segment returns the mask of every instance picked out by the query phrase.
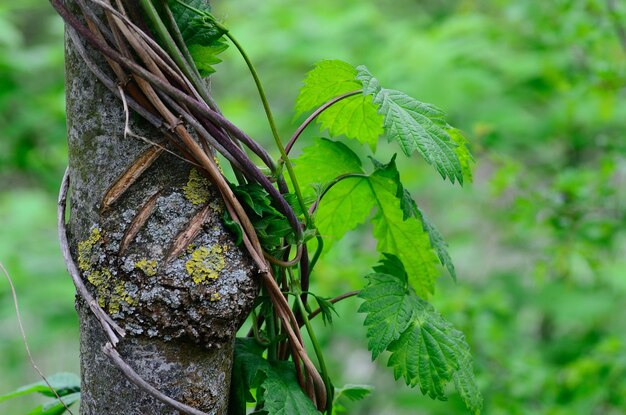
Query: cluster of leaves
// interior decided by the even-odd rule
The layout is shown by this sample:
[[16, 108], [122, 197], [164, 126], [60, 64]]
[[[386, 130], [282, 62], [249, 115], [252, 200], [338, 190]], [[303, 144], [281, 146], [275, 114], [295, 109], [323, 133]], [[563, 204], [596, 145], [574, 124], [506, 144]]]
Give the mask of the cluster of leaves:
[[[66, 409], [75, 403], [80, 399], [80, 379], [77, 375], [70, 373], [58, 373], [47, 378], [49, 385], [44, 381], [41, 381], [21, 387], [14, 391], [0, 396], [0, 402], [12, 398], [20, 396], [38, 393], [42, 395], [53, 399], [48, 402], [36, 407], [27, 414], [30, 415], [60, 415], [66, 412]], [[50, 388], [54, 389], [54, 393]]]
[[[409, 386], [419, 386], [423, 393], [437, 399], [446, 400], [445, 386], [452, 381], [472, 414], [480, 412], [482, 399], [474, 380], [468, 346], [462, 334], [440, 316], [426, 301], [432, 293], [442, 264], [456, 280], [455, 270], [440, 233], [426, 218], [401, 182], [395, 155], [386, 164], [370, 156], [372, 169], [367, 173], [359, 156], [342, 142], [322, 138], [304, 149], [302, 156], [294, 160], [295, 172], [278, 136], [274, 134], [289, 174], [292, 194], [280, 188], [286, 199], [299, 205], [298, 215], [306, 228], [304, 241], [294, 236], [294, 227], [277, 208], [269, 192], [260, 185], [243, 181], [231, 188], [245, 207], [266, 253], [280, 257], [286, 247], [317, 242], [318, 253], [326, 241], [337, 240], [372, 216], [373, 234], [383, 258], [375, 273], [368, 276], [369, 284], [359, 295], [364, 301], [360, 311], [366, 314], [368, 345], [374, 359], [387, 349], [391, 354], [388, 363], [397, 378], [403, 377]], [[407, 157], [417, 153], [445, 179], [462, 184], [471, 179], [472, 156], [462, 135], [447, 123], [444, 112], [432, 105], [421, 102], [399, 91], [383, 87], [365, 66], [354, 67], [342, 61], [324, 61], [308, 74], [296, 104], [298, 115], [318, 108], [318, 121], [334, 139], [344, 136], [367, 145], [375, 153], [380, 135], [397, 144]], [[337, 399], [360, 399], [369, 392], [365, 386], [342, 387], [328, 405], [316, 408], [303, 391], [288, 353], [277, 359], [276, 350], [283, 340], [279, 330], [268, 328], [263, 333], [268, 341], [259, 343], [257, 338], [239, 339], [235, 352], [231, 414], [244, 414], [248, 402], [256, 402], [256, 412], [269, 414], [288, 413], [316, 414], [319, 409], [331, 414]], [[272, 117], [255, 71], [241, 47], [200, 0], [185, 2], [172, 0], [170, 10], [199, 76], [210, 75], [219, 61], [216, 56], [226, 48], [225, 37], [231, 40], [244, 57], [258, 86], [270, 123]], [[329, 399], [333, 397], [332, 384], [306, 313], [310, 312], [303, 303], [298, 277], [307, 278], [309, 271], [294, 263], [290, 265], [274, 265], [276, 275], [284, 281], [283, 289], [293, 295], [313, 344]], [[333, 309], [329, 300], [313, 295], [317, 300], [324, 320], [330, 323]], [[73, 390], [52, 408], [75, 402], [80, 392]], [[276, 320], [273, 308], [261, 306], [261, 314], [267, 322]], [[241, 242], [241, 231], [232, 226], [235, 233]], [[311, 198], [303, 199], [301, 186]]]
[[[468, 348], [461, 334], [444, 321], [425, 301], [433, 292], [439, 264], [446, 267], [455, 280], [456, 275], [447, 247], [436, 227], [428, 221], [400, 180], [394, 157], [386, 164], [371, 157], [373, 170], [366, 174], [359, 156], [346, 145], [338, 141], [322, 138], [304, 149], [301, 157], [294, 159], [296, 186], [302, 186], [308, 200], [315, 200], [310, 208], [314, 213], [308, 226], [309, 235], [318, 234], [329, 245], [368, 219], [373, 211], [373, 235], [378, 240], [377, 249], [400, 270], [390, 278], [398, 278], [398, 290], [407, 295], [410, 311], [403, 310], [405, 320], [394, 322], [401, 329], [384, 340], [373, 338], [378, 330], [368, 330], [373, 359], [388, 347], [393, 353], [390, 362], [397, 377], [404, 376], [408, 385], [420, 385], [422, 392], [434, 398], [445, 399], [444, 385], [453, 380], [471, 412], [479, 412], [483, 400], [474, 383]], [[462, 184], [471, 178], [472, 157], [462, 134], [447, 123], [444, 112], [432, 105], [418, 101], [399, 91], [386, 88], [363, 66], [356, 68], [342, 61], [321, 61], [307, 76], [296, 103], [296, 116], [325, 105], [316, 120], [333, 137], [343, 136], [368, 145], [375, 152], [380, 135], [397, 144], [407, 157], [416, 152], [445, 179]], [[255, 401], [249, 390], [257, 388], [256, 405], [271, 414], [275, 402], [281, 402], [281, 407], [296, 405], [301, 393], [296, 381], [276, 386], [277, 373], [289, 370], [285, 362], [272, 362], [263, 358], [263, 348], [250, 348], [251, 339], [237, 344], [234, 375], [240, 385], [233, 395], [233, 406], [244, 412], [246, 402]], [[232, 188], [245, 207], [267, 252], [280, 253], [281, 248], [295, 243], [289, 222], [273, 205], [267, 193], [258, 185], [242, 184]], [[219, 39], [225, 32], [208, 11], [197, 11], [197, 16], [186, 21], [194, 29], [205, 28]], [[420, 345], [421, 337], [415, 334], [423, 326], [433, 324], [441, 334], [436, 345], [425, 351]], [[450, 350], [444, 359], [431, 358], [432, 367], [417, 372], [414, 363], [430, 359], [427, 355], [442, 347]], [[366, 302], [362, 310], [372, 313], [366, 323], [384, 314], [384, 303]], [[332, 316], [330, 302], [317, 298], [326, 322]], [[377, 291], [371, 286], [361, 294], [366, 300]], [[226, 218], [240, 241], [241, 230]], [[308, 413], [307, 406], [298, 405], [301, 413]], [[183, 34], [190, 29], [180, 28]], [[313, 414], [317, 410], [309, 405]]]
[[[321, 137], [314, 144], [304, 148], [301, 156], [293, 160], [298, 181], [313, 204], [315, 228], [328, 247], [371, 217], [378, 250], [384, 255], [382, 262], [368, 278], [370, 285], [359, 294], [365, 301], [360, 311], [369, 314], [366, 320], [368, 344], [374, 360], [385, 350], [391, 351], [389, 366], [393, 367], [396, 378], [404, 377], [408, 386], [420, 386], [421, 391], [433, 398], [446, 399], [444, 386], [452, 381], [471, 412], [479, 413], [483, 401], [474, 380], [469, 349], [462, 334], [442, 318], [425, 300], [433, 293], [436, 279], [440, 274], [439, 265], [444, 265], [455, 280], [456, 274], [445, 242], [437, 229], [426, 217], [402, 184], [394, 155], [389, 162], [383, 163], [370, 156], [372, 170], [366, 173], [360, 157], [344, 143]], [[308, 74], [296, 104], [296, 111], [300, 114], [335, 100], [333, 104], [319, 114], [317, 121], [333, 137], [346, 136], [376, 149], [379, 136], [384, 134], [389, 141], [397, 142], [405, 155], [410, 156], [416, 151], [445, 178], [452, 182], [470, 180], [472, 159], [463, 136], [446, 123], [443, 112], [432, 105], [420, 102], [398, 91], [383, 88], [365, 67], [355, 68], [343, 61], [324, 61]], [[257, 377], [258, 363], [252, 364], [249, 351], [236, 352], [237, 370], [245, 372], [243, 385], [262, 388], [256, 399], [280, 399], [281, 389], [269, 390], [263, 386], [270, 366], [265, 366], [266, 377]], [[265, 209], [269, 214], [272, 206], [258, 198], [258, 190], [239, 187], [240, 195], [247, 205], [256, 209], [260, 225], [267, 222], [259, 216]], [[363, 93], [336, 98], [360, 89]], [[261, 359], [258, 349], [254, 359]]]

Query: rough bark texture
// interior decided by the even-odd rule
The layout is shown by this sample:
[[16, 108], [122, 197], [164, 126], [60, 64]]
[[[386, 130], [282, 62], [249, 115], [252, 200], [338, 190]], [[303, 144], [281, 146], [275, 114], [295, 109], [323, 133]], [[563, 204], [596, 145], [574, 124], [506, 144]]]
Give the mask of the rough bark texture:
[[[124, 114], [121, 102], [106, 90], [89, 71], [75, 51], [70, 40], [66, 38], [66, 71], [68, 134], [71, 188], [69, 229], [71, 247], [86, 284], [103, 307], [128, 333], [118, 348], [125, 360], [143, 377], [167, 395], [206, 412], [220, 414], [225, 413], [228, 399], [234, 335], [249, 311], [257, 291], [251, 260], [232, 241], [232, 237], [222, 225], [223, 208], [211, 186], [186, 163], [165, 152], [110, 209], [101, 213], [101, 201], [106, 191], [148, 146], [139, 140], [123, 136]], [[128, 382], [101, 351], [106, 339], [87, 306], [79, 300], [77, 305], [80, 321], [82, 394], [81, 415], [178, 414]], [[185, 228], [191, 217], [210, 204], [210, 214], [199, 236], [177, 257], [166, 263], [165, 258], [175, 237]], [[119, 254], [120, 243], [130, 223], [144, 204], [159, 191], [154, 211], [123, 254]], [[133, 131], [154, 141], [162, 138], [136, 116], [131, 116], [130, 126]]]

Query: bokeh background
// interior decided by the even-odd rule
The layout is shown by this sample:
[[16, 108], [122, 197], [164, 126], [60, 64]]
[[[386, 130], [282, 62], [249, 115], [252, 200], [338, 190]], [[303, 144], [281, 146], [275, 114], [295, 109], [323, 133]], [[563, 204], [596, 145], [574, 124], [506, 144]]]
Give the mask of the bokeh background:
[[[452, 124], [467, 132], [477, 162], [475, 183], [461, 188], [442, 181], [421, 159], [401, 160], [402, 175], [420, 205], [447, 238], [460, 278], [456, 284], [445, 274], [439, 281], [433, 304], [466, 333], [475, 357], [475, 367], [488, 414], [613, 415], [626, 413], [626, 3], [620, 0], [419, 0], [318, 0], [314, 2], [279, 0], [215, 0], [214, 7], [257, 63], [284, 136], [296, 127], [291, 110], [304, 75], [318, 60], [336, 58], [367, 66], [384, 84], [447, 110]], [[66, 161], [63, 78], [63, 27], [47, 2], [38, 0], [0, 1], [0, 258], [13, 277], [34, 358], [45, 372], [78, 371], [78, 329], [73, 307], [73, 286], [64, 269], [55, 233], [56, 192]], [[355, 414], [465, 414], [464, 407], [452, 390], [448, 402], [434, 401], [394, 380], [383, 359], [371, 363], [356, 298], [338, 305], [340, 316], [332, 327], [319, 329], [337, 383], [373, 384], [376, 392], [349, 412]], [[239, 56], [227, 50], [212, 84], [221, 108], [252, 136], [270, 145], [269, 134], [255, 90]], [[335, 246], [314, 274], [314, 290], [329, 297], [364, 286], [364, 276], [376, 259], [372, 244], [357, 231]], [[22, 346], [8, 284], [0, 277], [0, 394], [37, 379]], [[0, 414], [25, 414], [33, 407], [34, 397], [0, 403]], [[301, 142], [324, 134], [312, 127]]]

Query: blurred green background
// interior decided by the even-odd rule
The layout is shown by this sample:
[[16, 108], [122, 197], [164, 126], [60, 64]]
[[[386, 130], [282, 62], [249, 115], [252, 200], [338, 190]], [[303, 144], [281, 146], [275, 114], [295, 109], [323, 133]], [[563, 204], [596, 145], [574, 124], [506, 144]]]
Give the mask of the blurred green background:
[[[475, 369], [484, 395], [486, 414], [626, 414], [626, 53], [626, 39], [618, 37], [626, 26], [626, 3], [616, 0], [505, 1], [501, 0], [320, 0], [313, 2], [278, 0], [215, 1], [214, 6], [257, 64], [284, 135], [289, 135], [296, 126], [291, 109], [305, 73], [319, 60], [336, 58], [367, 66], [385, 85], [444, 108], [450, 115], [451, 123], [467, 132], [477, 161], [475, 184], [462, 188], [445, 183], [421, 159], [402, 160], [402, 175], [419, 204], [446, 236], [460, 277], [457, 284], [442, 276], [433, 302], [440, 311], [466, 333], [475, 357]], [[66, 162], [63, 79], [63, 27], [47, 2], [0, 0], [0, 258], [14, 279], [33, 355], [45, 373], [78, 370], [78, 329], [73, 307], [73, 287], [60, 257], [55, 230], [56, 191]], [[332, 328], [319, 327], [337, 384], [362, 383], [375, 385], [375, 393], [350, 411], [355, 414], [463, 414], [466, 410], [452, 390], [449, 402], [432, 401], [394, 379], [384, 360], [371, 364], [356, 298], [339, 305], [340, 317]], [[252, 84], [239, 57], [231, 49], [225, 53], [212, 85], [223, 111], [251, 135], [270, 145], [269, 132]], [[377, 259], [357, 231], [328, 253], [314, 275], [314, 290], [329, 297], [364, 286], [364, 276]], [[37, 379], [22, 346], [8, 284], [0, 278], [0, 394]], [[33, 397], [0, 403], [0, 413], [25, 414], [33, 405]], [[311, 128], [302, 142], [324, 133]]]

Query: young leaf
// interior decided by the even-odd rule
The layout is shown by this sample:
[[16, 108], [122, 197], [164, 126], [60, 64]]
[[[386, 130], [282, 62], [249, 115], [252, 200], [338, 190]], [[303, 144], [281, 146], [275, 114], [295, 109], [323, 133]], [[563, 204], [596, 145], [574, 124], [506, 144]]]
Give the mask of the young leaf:
[[442, 265], [446, 267], [452, 278], [456, 281], [457, 277], [455, 268], [447, 249], [448, 245], [439, 231], [432, 222], [429, 221], [422, 211], [418, 209], [418, 217], [422, 223], [424, 230], [428, 233], [431, 246], [435, 250]]
[[346, 232], [355, 228], [369, 217], [375, 202], [367, 177], [349, 177], [336, 184], [328, 191], [318, 209], [315, 218], [315, 222], [320, 233], [322, 235], [329, 240], [333, 241], [341, 239]]
[[[482, 406], [482, 398], [475, 384], [469, 347], [462, 334], [436, 312], [433, 307], [417, 295], [407, 283], [407, 273], [401, 266], [401, 262], [399, 258], [386, 254], [374, 273], [367, 276], [369, 284], [359, 295], [364, 301], [358, 312], [367, 313], [365, 323], [369, 342], [368, 347], [376, 357], [384, 349], [392, 352], [387, 365], [393, 368], [396, 380], [403, 376], [408, 386], [419, 386], [423, 394], [442, 400], [446, 399], [444, 386], [453, 380], [460, 395], [472, 413], [478, 414]], [[389, 336], [380, 335], [383, 323], [393, 328], [393, 340], [389, 342]]]
[[191, 7], [207, 14], [201, 15], [181, 5], [177, 1], [170, 0], [169, 5], [177, 25], [182, 35], [184, 41], [196, 65], [201, 76], [205, 77], [215, 72], [214, 65], [222, 61], [216, 56], [224, 51], [228, 45], [223, 41], [224, 30], [214, 24], [210, 14], [210, 8], [207, 2], [203, 0], [186, 0], [185, 3]]
[[417, 218], [422, 224], [424, 231], [428, 234], [431, 246], [435, 251], [442, 265], [446, 267], [452, 278], [456, 281], [456, 273], [454, 265], [450, 256], [447, 250], [448, 245], [444, 240], [441, 234], [435, 226], [431, 223], [417, 206], [414, 200], [408, 191], [403, 186], [400, 180], [400, 175], [395, 164], [395, 154], [391, 161], [385, 165], [372, 158], [372, 161], [380, 174], [393, 180], [397, 184], [396, 196], [400, 201], [400, 205], [403, 212], [403, 219], [407, 220], [412, 217]]
[[263, 349], [256, 343], [255, 339], [245, 338], [237, 338], [235, 344], [235, 354], [231, 394], [231, 402], [229, 406], [229, 415], [244, 415], [246, 408], [245, 402], [254, 402], [254, 397], [250, 394], [250, 389], [257, 389], [257, 398], [264, 403], [263, 409], [269, 415], [281, 415], [292, 414], [316, 415], [320, 414], [310, 400], [302, 391], [297, 381], [293, 364], [289, 362], [281, 362], [271, 363], [262, 357]]
[[337, 388], [335, 392], [335, 402], [343, 397], [344, 397], [352, 401], [358, 401], [363, 399], [369, 395], [373, 390], [373, 386], [369, 385], [364, 385], [346, 384], [341, 388]]
[[[371, 96], [359, 94], [338, 101], [324, 111], [316, 118], [322, 129], [328, 129], [330, 135], [334, 137], [343, 135], [349, 138], [357, 139], [361, 143], [367, 143], [374, 150], [378, 141], [379, 136], [383, 134], [383, 117], [379, 114]], [[356, 79], [357, 71], [352, 65], [338, 60], [321, 61], [313, 70], [308, 73], [303, 86], [297, 99], [295, 108], [298, 115], [314, 109], [331, 100], [345, 93], [361, 89], [361, 83]]]
[[69, 407], [75, 403], [80, 399], [80, 392], [76, 392], [61, 397], [60, 399], [58, 398], [37, 407], [28, 413], [28, 415], [63, 415], [66, 411], [66, 407]]
[[401, 334], [406, 331], [413, 318], [413, 311], [410, 300], [405, 294], [407, 288], [406, 279], [403, 285], [398, 283], [397, 278], [389, 275], [376, 273], [366, 276], [371, 283], [358, 295], [365, 300], [357, 312], [368, 313], [364, 323], [367, 328], [368, 348], [372, 353], [372, 359], [377, 358], [391, 343], [399, 338]]
[[473, 181], [472, 167], [475, 161], [470, 151], [468, 141], [458, 129], [452, 128], [448, 130], [450, 136], [455, 142], [457, 145], [455, 152], [460, 162], [463, 174], [464, 179], [468, 180], [469, 182]]
[[338, 316], [338, 314], [333, 303], [328, 300], [330, 299], [313, 294], [317, 302], [323, 319], [324, 325], [328, 324], [332, 324], [333, 318], [333, 313]]
[[[80, 378], [76, 375], [72, 373], [58, 373], [48, 377], [48, 381], [58, 394], [61, 396], [80, 391]], [[40, 393], [46, 396], [55, 397], [55, 394], [50, 389], [48, 385], [43, 380], [38, 382], [23, 386], [16, 390], [7, 394], [0, 396], [0, 402], [14, 397], [34, 393]]]
[[383, 134], [383, 117], [377, 112], [377, 108], [372, 101], [372, 97], [360, 94], [340, 100], [325, 110], [317, 117], [317, 121], [321, 126], [322, 129], [328, 129], [330, 136], [337, 137], [341, 135], [357, 140], [363, 144], [368, 144], [373, 151], [375, 151], [379, 137]]
[[348, 92], [361, 89], [361, 83], [356, 80], [357, 70], [351, 65], [345, 62], [338, 60], [323, 60], [317, 64], [315, 68], [308, 73], [296, 101], [295, 107], [297, 116], [301, 115], [305, 112], [315, 109], [333, 98]]
[[445, 119], [445, 114], [435, 106], [418, 101], [399, 91], [382, 88], [379, 83], [369, 72], [365, 66], [359, 66], [357, 78], [363, 83], [364, 93], [372, 96], [374, 104], [378, 106], [378, 112], [384, 116], [383, 125], [388, 141], [397, 141], [405, 154], [409, 156], [415, 151], [419, 152], [429, 164], [433, 164], [444, 179], [448, 178], [454, 183], [457, 179], [461, 185], [463, 181], [463, 171], [456, 150], [457, 144], [450, 136], [448, 132], [450, 128]]
[[381, 253], [386, 252], [396, 255], [403, 263], [407, 273], [409, 282], [419, 295], [425, 298], [434, 292], [434, 283], [439, 274], [437, 268], [438, 260], [431, 248], [428, 234], [424, 230], [421, 223], [415, 218], [411, 217], [405, 220], [400, 201], [396, 196], [397, 192], [397, 185], [394, 179], [388, 177], [387, 172], [376, 170], [369, 178], [370, 187], [376, 201], [377, 212], [372, 220], [373, 228], [373, 233], [378, 242], [377, 249]]
[[336, 388], [333, 403], [333, 415], [343, 414], [348, 412], [342, 403], [346, 401], [357, 401], [363, 399], [373, 391], [373, 387], [369, 385], [359, 385], [347, 384], [340, 388]]
[[282, 361], [271, 365], [271, 369], [266, 372], [267, 378], [260, 386], [263, 390], [263, 395], [265, 402], [264, 408], [268, 413], [268, 415], [279, 415], [300, 414], [305, 415], [312, 414], [319, 415], [320, 413], [315, 407], [311, 401], [302, 391], [297, 381], [295, 374], [295, 370], [292, 362]]
[[324, 138], [317, 138], [313, 145], [304, 148], [302, 154], [297, 158], [293, 159], [294, 169], [296, 174], [305, 194], [311, 196], [314, 192], [313, 184], [326, 184], [339, 176], [350, 173], [363, 173], [362, 163], [358, 155], [354, 153], [351, 149], [344, 144]]

